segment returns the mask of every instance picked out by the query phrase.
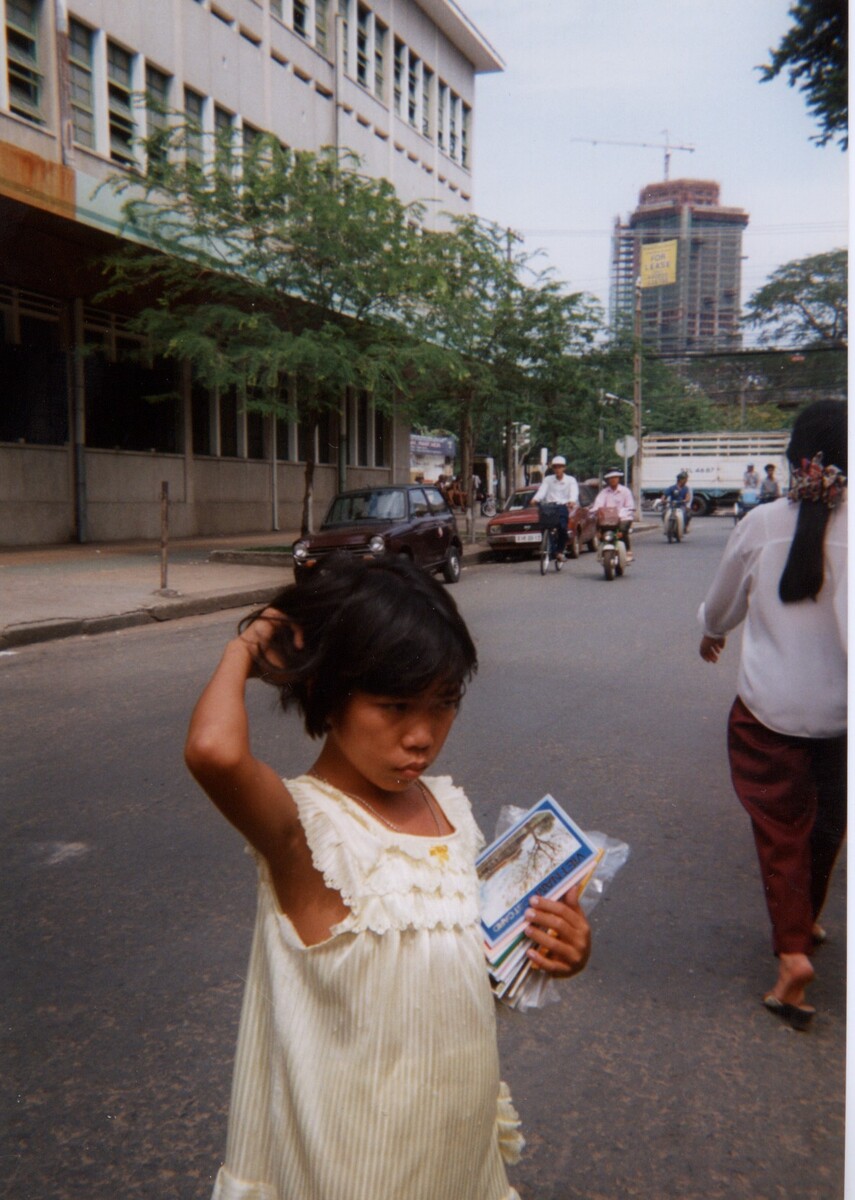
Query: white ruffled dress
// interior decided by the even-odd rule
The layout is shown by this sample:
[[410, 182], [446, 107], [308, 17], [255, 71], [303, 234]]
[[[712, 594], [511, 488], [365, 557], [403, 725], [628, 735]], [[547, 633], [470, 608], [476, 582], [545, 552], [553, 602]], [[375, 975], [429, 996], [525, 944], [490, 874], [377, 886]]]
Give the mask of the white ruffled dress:
[[212, 1200], [520, 1200], [506, 1178], [504, 1163], [517, 1161], [523, 1142], [507, 1088], [499, 1079], [494, 1003], [488, 982], [478, 921], [478, 888], [473, 862], [483, 841], [464, 793], [445, 776], [424, 780], [456, 831], [436, 838], [404, 834], [387, 828], [336, 788], [305, 775], [286, 783], [296, 802], [314, 862], [328, 886], [339, 891], [350, 911], [323, 943], [306, 947], [278, 905], [264, 861], [259, 859], [258, 908], [238, 1040], [225, 1164], [218, 1173]]

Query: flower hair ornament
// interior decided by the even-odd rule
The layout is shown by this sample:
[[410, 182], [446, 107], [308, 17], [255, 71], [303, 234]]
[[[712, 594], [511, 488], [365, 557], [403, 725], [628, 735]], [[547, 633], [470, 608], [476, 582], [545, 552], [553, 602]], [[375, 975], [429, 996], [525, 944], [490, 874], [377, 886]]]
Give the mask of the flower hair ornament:
[[787, 496], [791, 502], [805, 501], [824, 504], [830, 509], [837, 507], [845, 496], [847, 479], [837, 466], [823, 466], [823, 455], [820, 451], [810, 460], [802, 459], [801, 466], [792, 471], [790, 488]]

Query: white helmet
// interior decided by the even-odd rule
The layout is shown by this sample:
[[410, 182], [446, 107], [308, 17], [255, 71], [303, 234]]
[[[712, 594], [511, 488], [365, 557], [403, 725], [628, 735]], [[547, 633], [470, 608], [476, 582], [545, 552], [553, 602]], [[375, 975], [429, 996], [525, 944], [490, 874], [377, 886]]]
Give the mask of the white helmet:
[[561, 465], [562, 466], [566, 466], [566, 458], [560, 455], [555, 455], [552, 459], [550, 465], [555, 466]]

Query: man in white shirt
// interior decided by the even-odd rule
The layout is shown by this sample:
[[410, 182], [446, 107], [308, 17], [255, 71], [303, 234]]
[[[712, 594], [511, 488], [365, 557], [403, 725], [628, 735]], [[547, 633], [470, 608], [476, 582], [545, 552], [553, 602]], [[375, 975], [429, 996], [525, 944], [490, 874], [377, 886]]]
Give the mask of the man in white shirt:
[[623, 472], [616, 468], [604, 473], [605, 485], [596, 498], [589, 511], [594, 512], [605, 510], [617, 510], [621, 530], [627, 550], [628, 558], [632, 560], [630, 534], [631, 525], [635, 514], [635, 503], [630, 489], [621, 483]]
[[559, 519], [557, 538], [557, 556], [559, 561], [564, 561], [564, 555], [567, 539], [569, 512], [578, 504], [579, 494], [578, 481], [571, 475], [566, 473], [566, 458], [557, 454], [550, 464], [554, 473], [545, 477], [532, 499], [532, 504], [556, 504], [564, 506], [558, 515]]

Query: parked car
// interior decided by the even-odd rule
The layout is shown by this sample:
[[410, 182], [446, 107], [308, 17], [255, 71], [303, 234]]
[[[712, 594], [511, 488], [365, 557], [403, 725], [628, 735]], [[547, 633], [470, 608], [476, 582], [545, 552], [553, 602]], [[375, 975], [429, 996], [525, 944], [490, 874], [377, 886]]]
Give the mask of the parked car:
[[319, 531], [297, 541], [292, 550], [295, 577], [297, 581], [337, 550], [366, 558], [379, 557], [387, 553], [407, 556], [426, 570], [441, 572], [446, 582], [453, 583], [460, 578], [462, 546], [454, 515], [439, 489], [430, 485], [401, 485], [363, 488], [338, 494], [333, 500]]
[[[537, 488], [532, 486], [519, 489], [510, 496], [501, 513], [489, 521], [487, 527], [488, 544], [496, 561], [504, 561], [532, 556], [538, 552], [543, 534], [537, 507], [531, 503]], [[597, 549], [597, 535], [596, 516], [590, 514], [589, 508], [596, 496], [596, 488], [587, 483], [579, 484], [579, 505], [569, 518], [568, 525], [567, 556], [571, 558], [578, 557], [584, 544], [591, 551]]]

